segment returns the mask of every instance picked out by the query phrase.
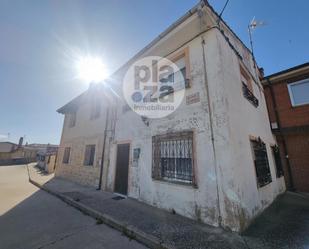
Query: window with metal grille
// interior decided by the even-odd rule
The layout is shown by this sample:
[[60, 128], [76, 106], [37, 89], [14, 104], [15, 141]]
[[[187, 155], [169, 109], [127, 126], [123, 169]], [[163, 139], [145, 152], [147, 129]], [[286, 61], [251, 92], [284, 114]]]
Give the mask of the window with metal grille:
[[84, 165], [89, 166], [93, 165], [94, 161], [95, 151], [95, 145], [86, 145], [84, 160]]
[[90, 118], [91, 120], [99, 118], [101, 113], [101, 102], [100, 104], [99, 100], [95, 100], [92, 104], [91, 110], [91, 114]]
[[70, 147], [66, 147], [64, 151], [63, 159], [63, 163], [65, 164], [68, 164], [69, 163], [70, 153]]
[[194, 184], [193, 163], [193, 132], [190, 131], [186, 132], [182, 132], [163, 135], [152, 136], [152, 145], [153, 157], [152, 174], [153, 178], [159, 180], [166, 180], [176, 182], [181, 182], [190, 184]]
[[279, 147], [277, 145], [270, 147], [272, 148], [273, 156], [275, 164], [276, 170], [276, 175], [278, 179], [280, 177], [283, 176], [283, 171], [282, 164], [281, 160]]
[[253, 106], [258, 107], [259, 103], [258, 99], [255, 96], [253, 92], [253, 89], [252, 80], [248, 73], [244, 70], [242, 66], [240, 66], [241, 78], [243, 95]]
[[251, 143], [253, 151], [254, 159], [254, 163], [256, 171], [257, 182], [259, 187], [262, 187], [273, 181], [272, 180], [267, 153], [266, 145], [265, 144], [261, 139], [256, 139], [258, 140], [251, 140]]

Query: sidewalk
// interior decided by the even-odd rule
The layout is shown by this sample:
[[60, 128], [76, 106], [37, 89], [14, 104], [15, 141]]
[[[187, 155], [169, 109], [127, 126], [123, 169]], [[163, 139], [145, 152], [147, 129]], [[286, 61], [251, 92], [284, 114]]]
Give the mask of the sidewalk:
[[222, 229], [202, 224], [198, 222], [148, 205], [129, 198], [123, 199], [118, 199], [116, 195], [86, 187], [61, 179], [52, 177], [54, 175], [45, 175], [41, 173], [32, 165], [29, 169], [31, 177], [31, 182], [36, 185], [61, 199], [68, 204], [97, 219], [98, 223], [102, 222], [122, 232], [127, 236], [140, 242], [151, 248], [157, 249], [162, 248], [199, 249], [203, 248], [224, 249], [232, 248], [239, 249], [245, 248], [256, 249], [272, 249], [276, 248], [297, 249], [309, 249], [309, 198], [308, 194], [288, 192], [278, 197], [276, 201], [258, 217], [242, 236]]
[[85, 213], [113, 227], [121, 231], [126, 235], [143, 243], [147, 246], [153, 248], [182, 248], [180, 249], [192, 248], [196, 249], [201, 248], [214, 248], [223, 249], [232, 248], [239, 249], [247, 247], [243, 240], [238, 234], [227, 232], [220, 228], [215, 228], [168, 212], [145, 204], [129, 198], [117, 200], [113, 199], [116, 195], [109, 193], [82, 186], [65, 180], [42, 174], [32, 165], [29, 169], [32, 183], [55, 195], [64, 201]]

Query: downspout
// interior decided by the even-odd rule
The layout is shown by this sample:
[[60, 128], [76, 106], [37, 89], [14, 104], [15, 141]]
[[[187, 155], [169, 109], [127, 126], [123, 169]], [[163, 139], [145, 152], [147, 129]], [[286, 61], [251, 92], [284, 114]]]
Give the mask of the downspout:
[[99, 180], [99, 184], [97, 189], [95, 190], [101, 190], [102, 183], [103, 171], [104, 162], [105, 154], [106, 141], [108, 124], [109, 114], [109, 107], [107, 106], [106, 114], [105, 127], [103, 139], [103, 144], [101, 160], [100, 171]]
[[205, 85], [207, 98], [207, 103], [208, 107], [209, 115], [211, 138], [212, 147], [213, 151], [214, 161], [215, 170], [216, 184], [217, 204], [218, 211], [219, 215], [218, 217], [218, 221], [220, 228], [222, 225], [222, 215], [220, 201], [219, 185], [218, 180], [218, 169], [216, 152], [215, 145], [214, 133], [213, 124], [213, 117], [211, 105], [209, 89], [207, 74], [206, 59], [205, 54], [205, 50], [204, 45], [205, 47], [205, 41], [203, 35], [201, 43], [203, 52], [203, 65]]
[[285, 137], [282, 131], [281, 126], [280, 117], [279, 113], [277, 109], [277, 103], [274, 92], [272, 83], [271, 82], [269, 78], [267, 78], [267, 82], [270, 89], [270, 92], [273, 105], [275, 113], [276, 120], [278, 125], [279, 134], [282, 138], [283, 152], [284, 152], [285, 158], [287, 165], [290, 183], [290, 189], [291, 191], [295, 191], [293, 178], [288, 153]]
[[[203, 63], [204, 78], [208, 109], [209, 122], [210, 124], [211, 140], [213, 152], [214, 160], [215, 175], [216, 181], [216, 191], [217, 199], [218, 219], [218, 223], [219, 227], [222, 227], [222, 214], [220, 202], [220, 197], [218, 177], [218, 168], [216, 152], [215, 145], [214, 133], [213, 124], [213, 116], [210, 98], [209, 86], [208, 82], [207, 71], [206, 61], [205, 48], [205, 40], [203, 35], [202, 34], [201, 39], [201, 40]], [[198, 15], [200, 22], [200, 32], [202, 32], [204, 22], [203, 22], [202, 18], [204, 14], [201, 8], [198, 11]], [[220, 30], [216, 25], [205, 30], [205, 32], [207, 32], [214, 28], [218, 28]], [[203, 0], [204, 3], [207, 7], [207, 1]]]

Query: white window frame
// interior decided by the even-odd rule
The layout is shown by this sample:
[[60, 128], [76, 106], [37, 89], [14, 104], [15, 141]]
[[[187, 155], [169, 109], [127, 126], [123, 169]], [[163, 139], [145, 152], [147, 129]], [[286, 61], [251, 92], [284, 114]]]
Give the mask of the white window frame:
[[309, 100], [308, 102], [305, 102], [297, 104], [295, 103], [293, 95], [293, 90], [292, 92], [291, 86], [300, 84], [307, 83], [309, 84], [309, 78], [302, 80], [291, 83], [288, 84], [288, 89], [291, 102], [291, 103], [293, 107], [305, 105], [309, 104]]

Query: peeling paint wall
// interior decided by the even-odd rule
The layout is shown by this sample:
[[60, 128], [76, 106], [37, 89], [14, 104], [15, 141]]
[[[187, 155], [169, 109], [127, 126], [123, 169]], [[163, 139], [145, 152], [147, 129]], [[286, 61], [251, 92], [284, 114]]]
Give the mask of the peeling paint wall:
[[[210, 28], [217, 23], [214, 14], [204, 8], [202, 12], [193, 14], [140, 56], [154, 55], [168, 57], [184, 49], [189, 49], [190, 73], [191, 87], [186, 90], [184, 100], [175, 112], [165, 118], [149, 120], [149, 123], [143, 122], [142, 118], [132, 111], [123, 109], [125, 104], [121, 99], [117, 101], [117, 111], [115, 119], [115, 129], [108, 137], [107, 150], [104, 165], [103, 182], [104, 190], [114, 191], [117, 150], [117, 143], [130, 143], [130, 153], [128, 185], [128, 196], [158, 207], [216, 226], [221, 225], [235, 231], [242, 231], [257, 214], [272, 202], [277, 195], [285, 190], [284, 178], [276, 179], [275, 170], [270, 145], [276, 143], [270, 129], [264, 96], [250, 53], [223, 24], [225, 38], [217, 28]], [[89, 121], [90, 109], [89, 100], [85, 99], [78, 110], [76, 127], [68, 128], [67, 117], [65, 119], [58, 159], [56, 175], [68, 178], [81, 183], [95, 186], [99, 178], [99, 163], [102, 149], [104, 126], [104, 114], [96, 121]], [[152, 179], [152, 136], [191, 129], [194, 133], [194, 164], [197, 187]], [[266, 144], [273, 183], [258, 189], [249, 137], [251, 136], [261, 137]], [[243, 95], [239, 63], [244, 65], [256, 80], [253, 90], [255, 95], [259, 100], [259, 105], [256, 109]], [[82, 166], [85, 144], [96, 144], [95, 165], [91, 167]], [[72, 161], [67, 165], [62, 164], [63, 152], [66, 146], [72, 146]], [[119, 80], [114, 87], [119, 89], [128, 65], [118, 71], [114, 78]], [[133, 150], [140, 148], [140, 158], [133, 162]], [[235, 52], [235, 48], [243, 58], [241, 59]], [[204, 47], [206, 66], [203, 60]], [[118, 91], [121, 97], [122, 92]]]
[[[262, 91], [250, 53], [232, 34], [225, 30], [225, 34], [229, 37], [229, 45], [218, 29], [213, 29], [203, 34], [205, 45], [206, 66], [210, 100], [213, 118], [214, 144], [214, 152], [211, 140], [211, 131], [203, 65], [202, 35], [196, 36], [201, 30], [197, 15], [190, 18], [142, 56], [157, 55], [162, 56], [179, 51], [185, 47], [189, 47], [191, 75], [191, 87], [187, 89], [183, 103], [174, 113], [163, 119], [149, 121], [149, 126], [143, 123], [140, 117], [132, 111], [124, 113], [119, 106], [115, 135], [115, 140], [112, 146], [110, 168], [108, 175], [108, 189], [112, 192], [115, 177], [116, 153], [117, 142], [129, 141], [131, 145], [131, 155], [134, 148], [141, 148], [141, 154], [137, 163], [129, 162], [129, 196], [150, 204], [213, 225], [219, 225], [219, 216], [221, 211], [222, 221], [221, 225], [235, 231], [242, 231], [256, 215], [272, 202], [277, 195], [285, 190], [284, 178], [276, 179], [275, 170], [270, 145], [276, 143], [270, 130], [263, 90]], [[197, 188], [152, 179], [152, 136], [172, 132], [194, 130], [195, 158], [195, 167], [197, 179]], [[267, 145], [268, 156], [272, 177], [272, 183], [262, 188], [257, 187], [255, 172], [249, 137], [250, 135], [262, 138]], [[254, 84], [254, 93], [259, 100], [259, 107], [255, 108], [243, 95], [239, 64], [242, 63], [256, 79], [257, 85]], [[199, 92], [200, 101], [192, 104], [187, 104], [186, 99]], [[231, 44], [237, 49], [242, 56], [242, 61], [231, 48]], [[210, 24], [214, 17], [210, 14], [203, 23]], [[190, 29], [191, 40], [181, 32]], [[177, 46], [183, 42], [184, 46]]]

